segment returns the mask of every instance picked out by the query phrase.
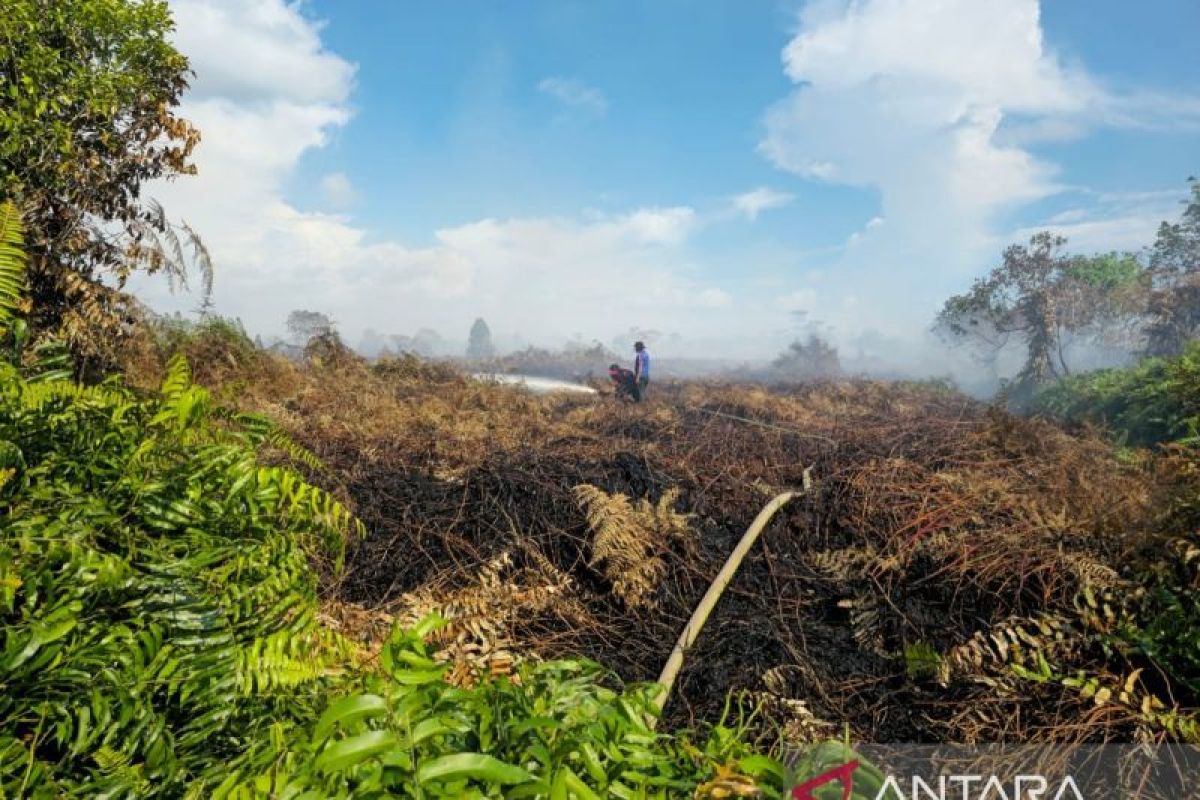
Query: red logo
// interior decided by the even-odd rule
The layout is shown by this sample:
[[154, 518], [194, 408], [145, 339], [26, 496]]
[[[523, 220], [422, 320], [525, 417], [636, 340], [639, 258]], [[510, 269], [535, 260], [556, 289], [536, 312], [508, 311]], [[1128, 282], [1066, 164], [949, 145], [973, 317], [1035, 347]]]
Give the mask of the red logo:
[[815, 789], [828, 783], [836, 781], [840, 782], [842, 789], [842, 800], [850, 800], [853, 789], [853, 773], [861, 763], [856, 759], [827, 771], [794, 788], [791, 795], [794, 800], [816, 800], [812, 794]]

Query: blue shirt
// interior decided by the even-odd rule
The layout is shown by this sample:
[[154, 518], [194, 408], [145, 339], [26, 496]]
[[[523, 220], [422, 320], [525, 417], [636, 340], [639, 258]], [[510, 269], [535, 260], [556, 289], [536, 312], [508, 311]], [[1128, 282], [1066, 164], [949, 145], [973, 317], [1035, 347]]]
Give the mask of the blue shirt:
[[650, 362], [650, 357], [648, 351], [643, 350], [635, 354], [635, 373], [640, 377], [649, 378]]

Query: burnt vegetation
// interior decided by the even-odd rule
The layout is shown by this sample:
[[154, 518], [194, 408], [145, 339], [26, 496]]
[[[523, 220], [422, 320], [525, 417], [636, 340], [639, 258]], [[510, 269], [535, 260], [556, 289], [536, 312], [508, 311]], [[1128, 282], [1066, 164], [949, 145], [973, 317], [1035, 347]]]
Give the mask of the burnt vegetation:
[[[1067, 433], [1050, 422], [1020, 417], [938, 385], [839, 380], [775, 387], [693, 382], [659, 385], [654, 403], [633, 409], [592, 397], [540, 396], [476, 382], [412, 357], [368, 363], [345, 351], [297, 363], [251, 349], [233, 357], [267, 379], [248, 381], [240, 368], [215, 377], [239, 402], [273, 416], [325, 462], [371, 533], [350, 547], [345, 572], [324, 583], [330, 615], [349, 633], [377, 642], [395, 618], [410, 619], [431, 607], [461, 622], [451, 651], [463, 675], [511, 657], [585, 655], [607, 664], [628, 680], [654, 680], [691, 610], [758, 509], [776, 492], [799, 485], [811, 465], [815, 490], [781, 512], [743, 566], [685, 665], [667, 720], [687, 727], [718, 719], [730, 694], [763, 711], [761, 734], [820, 739], [848, 725], [855, 737], [870, 741], [1079, 741], [1193, 739], [1197, 674], [1186, 641], [1164, 649], [1152, 639], [1172, 614], [1195, 630], [1195, 616], [1163, 599], [1165, 592], [1181, 599], [1196, 585], [1200, 554], [1184, 499], [1196, 493], [1192, 450], [1119, 452], [1099, 433]], [[200, 333], [184, 349], [212, 347], [209, 335]]]

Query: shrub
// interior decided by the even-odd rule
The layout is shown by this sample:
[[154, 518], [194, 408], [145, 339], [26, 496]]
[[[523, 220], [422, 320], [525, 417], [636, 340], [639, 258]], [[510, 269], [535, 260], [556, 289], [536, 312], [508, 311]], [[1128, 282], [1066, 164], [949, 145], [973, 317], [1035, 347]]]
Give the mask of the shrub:
[[842, 374], [837, 348], [813, 332], [806, 341], [796, 340], [772, 362], [772, 367], [779, 378], [787, 380], [807, 380], [823, 378], [835, 378]]
[[222, 763], [245, 750], [247, 736], [267, 726], [303, 718], [318, 692], [346, 659], [347, 649], [315, 622], [315, 586], [308, 559], [336, 552], [355, 522], [339, 503], [286, 467], [263, 467], [255, 460], [258, 449], [288, 440], [263, 421], [220, 412], [201, 388], [190, 385], [185, 362], [176, 359], [158, 397], [140, 400], [114, 380], [90, 388], [59, 380], [31, 382], [9, 364], [0, 364], [0, 449], [4, 462], [0, 532], [0, 617], [4, 628], [0, 679], [0, 784], [8, 793], [139, 792], [151, 784], [169, 795], [193, 779], [220, 772]]
[[442, 680], [446, 667], [432, 660], [423, 640], [439, 623], [431, 618], [410, 632], [394, 633], [380, 654], [383, 673], [366, 679], [362, 691], [332, 702], [305, 738], [290, 743], [259, 742], [260, 748], [214, 792], [216, 797], [255, 787], [255, 796], [312, 797], [386, 796], [441, 798], [490, 797], [661, 798], [693, 796], [699, 783], [716, 772], [736, 775], [752, 786], [757, 780], [773, 797], [780, 797], [784, 776], [780, 763], [751, 754], [733, 729], [717, 725], [702, 750], [680, 737], [656, 734], [649, 724], [653, 687], [607, 688], [610, 677], [593, 662], [568, 660], [522, 665], [516, 675], [491, 678], [472, 688], [455, 688]]
[[1104, 425], [1116, 432], [1128, 445], [1145, 445], [1175, 441], [1195, 436], [1200, 425], [1200, 342], [1195, 342], [1176, 358], [1148, 358], [1132, 367], [1099, 370], [1070, 377], [1040, 392], [1035, 399], [1035, 410], [1071, 423], [1087, 423]]

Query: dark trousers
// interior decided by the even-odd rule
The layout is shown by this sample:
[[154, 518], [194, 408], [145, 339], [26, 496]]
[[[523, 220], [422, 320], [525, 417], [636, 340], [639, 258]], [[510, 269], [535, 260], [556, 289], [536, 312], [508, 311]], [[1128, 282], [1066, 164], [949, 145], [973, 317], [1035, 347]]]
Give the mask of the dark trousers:
[[645, 399], [649, 382], [648, 376], [643, 376], [638, 379], [636, 385], [635, 400], [639, 402], [644, 399]]

